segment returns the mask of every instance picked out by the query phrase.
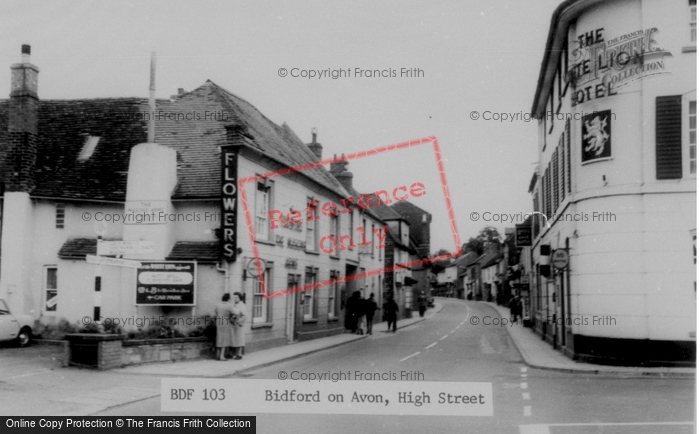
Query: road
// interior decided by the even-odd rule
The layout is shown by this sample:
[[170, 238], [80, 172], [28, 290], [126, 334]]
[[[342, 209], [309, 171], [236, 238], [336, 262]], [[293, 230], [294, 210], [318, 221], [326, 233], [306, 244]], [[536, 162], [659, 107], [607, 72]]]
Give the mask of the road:
[[[412, 433], [440, 432], [554, 434], [623, 433], [691, 433], [694, 429], [688, 422], [694, 420], [694, 380], [678, 378], [626, 378], [564, 373], [527, 368], [504, 327], [484, 324], [487, 318], [499, 317], [492, 308], [480, 303], [445, 299], [443, 310], [429, 319], [393, 333], [387, 333], [383, 324], [376, 328], [374, 335], [356, 342], [238, 375], [240, 378], [277, 379], [280, 372], [353, 372], [380, 373], [405, 371], [422, 374], [421, 381], [487, 382], [492, 384], [495, 414], [491, 417], [308, 414], [256, 414], [259, 433], [307, 433], [312, 432], [355, 433], [359, 432]], [[160, 398], [154, 398], [110, 409], [97, 415], [174, 415], [160, 411]], [[469, 319], [474, 316], [480, 319], [480, 325], [472, 325]]]

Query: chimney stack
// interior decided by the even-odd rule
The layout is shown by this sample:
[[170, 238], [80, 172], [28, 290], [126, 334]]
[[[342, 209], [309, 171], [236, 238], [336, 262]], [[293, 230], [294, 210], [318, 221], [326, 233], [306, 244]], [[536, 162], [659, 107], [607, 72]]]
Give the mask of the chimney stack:
[[8, 111], [8, 141], [0, 150], [0, 171], [3, 175], [6, 191], [25, 192], [30, 192], [35, 184], [34, 176], [36, 161], [38, 125], [38, 110], [39, 106], [38, 91], [38, 78], [39, 68], [30, 63], [31, 46], [25, 44], [21, 46], [22, 62], [11, 65], [11, 90]]
[[339, 160], [335, 154], [330, 167], [330, 171], [341, 184], [345, 188], [350, 192], [353, 190], [352, 185], [353, 174], [345, 169], [349, 164], [344, 154], [342, 154]]
[[321, 161], [322, 159], [322, 150], [323, 148], [321, 144], [316, 142], [317, 134], [317, 129], [313, 127], [312, 132], [312, 142], [308, 144], [307, 145], [312, 152], [313, 152], [316, 157], [317, 161]]

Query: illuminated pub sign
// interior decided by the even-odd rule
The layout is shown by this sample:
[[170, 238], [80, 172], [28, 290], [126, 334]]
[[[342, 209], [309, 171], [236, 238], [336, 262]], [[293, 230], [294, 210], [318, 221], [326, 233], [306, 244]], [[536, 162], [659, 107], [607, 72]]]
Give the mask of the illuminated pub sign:
[[165, 261], [149, 262], [141, 261], [141, 267], [137, 268], [136, 305], [162, 305], [195, 306], [196, 262], [171, 262]]
[[236, 242], [236, 233], [237, 211], [238, 207], [237, 198], [237, 183], [238, 155], [236, 150], [222, 146], [222, 160], [221, 205], [220, 250], [221, 258], [227, 261], [232, 262], [236, 260], [237, 247]]

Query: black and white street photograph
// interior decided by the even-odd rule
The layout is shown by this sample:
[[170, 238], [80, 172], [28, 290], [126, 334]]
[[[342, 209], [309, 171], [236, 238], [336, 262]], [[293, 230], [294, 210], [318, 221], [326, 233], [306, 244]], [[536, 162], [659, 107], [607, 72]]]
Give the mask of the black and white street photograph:
[[4, 0], [0, 5], [0, 431], [10, 434], [61, 432], [161, 432], [308, 433], [687, 434], [696, 433], [697, 247], [697, 13], [695, 0], [361, 0], [352, 2], [208, 0]]

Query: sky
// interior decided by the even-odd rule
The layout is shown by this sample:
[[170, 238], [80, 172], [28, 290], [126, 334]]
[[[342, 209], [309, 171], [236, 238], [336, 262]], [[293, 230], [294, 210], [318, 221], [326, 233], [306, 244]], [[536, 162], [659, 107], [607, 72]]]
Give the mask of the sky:
[[[39, 67], [39, 99], [64, 99], [148, 96], [151, 51], [157, 52], [156, 97], [167, 98], [181, 88], [191, 91], [210, 80], [251, 103], [276, 124], [286, 122], [304, 142], [311, 142], [311, 129], [316, 127], [325, 158], [433, 136], [438, 142], [460, 243], [474, 236], [485, 226], [495, 226], [500, 232], [521, 222], [524, 214], [532, 211], [532, 200], [527, 191], [537, 160], [537, 123], [521, 120], [531, 108], [552, 13], [561, 0], [513, 1], [498, 0], [450, 1], [204, 1], [4, 1], [0, 3], [0, 95], [10, 95], [10, 65], [21, 61], [20, 45], [32, 45], [31, 62]], [[348, 170], [354, 173], [353, 187], [365, 193], [422, 182], [427, 193], [410, 201], [432, 214], [431, 251], [456, 249], [433, 146], [428, 144], [351, 161]], [[507, 113], [510, 118], [503, 123], [494, 113]]]

